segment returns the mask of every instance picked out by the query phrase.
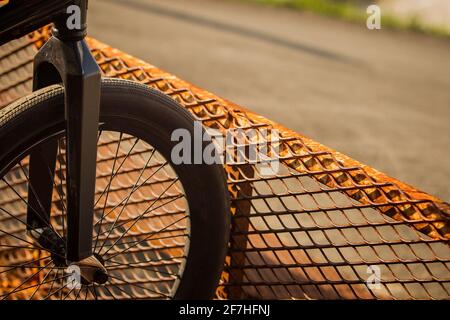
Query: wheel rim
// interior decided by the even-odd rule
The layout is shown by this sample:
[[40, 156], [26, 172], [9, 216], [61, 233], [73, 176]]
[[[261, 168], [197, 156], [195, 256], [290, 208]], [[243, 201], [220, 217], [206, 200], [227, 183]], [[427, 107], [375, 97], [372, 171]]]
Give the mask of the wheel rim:
[[[190, 220], [188, 202], [182, 185], [175, 171], [162, 154], [148, 143], [127, 133], [115, 131], [100, 131], [98, 139], [96, 192], [95, 200], [93, 250], [104, 263], [109, 275], [108, 281], [103, 285], [94, 284], [77, 286], [70, 282], [70, 270], [65, 266], [55, 264], [55, 257], [62, 255], [45, 249], [40, 249], [26, 235], [27, 190], [34, 191], [28, 180], [28, 161], [31, 148], [13, 161], [9, 167], [0, 173], [0, 262], [0, 299], [162, 299], [173, 298], [182, 277], [189, 249]], [[65, 189], [66, 173], [65, 138], [60, 134], [46, 139], [58, 139], [58, 157], [53, 177], [54, 185], [50, 225], [64, 240], [67, 228]]]

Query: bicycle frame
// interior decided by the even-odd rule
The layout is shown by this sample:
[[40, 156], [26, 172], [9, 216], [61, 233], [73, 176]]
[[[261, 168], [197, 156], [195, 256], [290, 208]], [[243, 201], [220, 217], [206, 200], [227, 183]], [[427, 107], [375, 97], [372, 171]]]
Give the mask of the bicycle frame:
[[68, 5], [75, 2], [74, 0], [15, 0], [0, 8], [0, 45], [22, 36], [52, 22], [54, 22], [57, 17], [63, 15]]
[[[17, 4], [11, 6], [2, 18], [0, 25], [0, 41], [4, 42], [23, 35], [50, 22], [54, 22], [53, 36], [40, 50], [35, 57], [34, 66], [33, 91], [54, 84], [62, 83], [65, 90], [65, 109], [67, 146], [66, 150], [67, 158], [66, 172], [67, 178], [67, 247], [66, 258], [70, 264], [92, 256], [93, 210], [95, 189], [97, 142], [98, 133], [101, 77], [100, 70], [85, 41], [86, 30], [87, 0], [57, 1], [44, 1], [26, 0], [21, 12]], [[42, 222], [50, 219], [54, 176], [58, 144], [52, 140], [30, 154], [27, 222], [29, 231], [42, 227]], [[66, 22], [69, 17], [65, 8], [70, 4], [78, 5], [81, 10], [81, 29], [69, 29]], [[30, 19], [19, 20], [28, 13], [35, 11], [33, 24]], [[30, 208], [40, 208], [40, 217]], [[8, 5], [0, 9], [0, 15], [7, 9]]]

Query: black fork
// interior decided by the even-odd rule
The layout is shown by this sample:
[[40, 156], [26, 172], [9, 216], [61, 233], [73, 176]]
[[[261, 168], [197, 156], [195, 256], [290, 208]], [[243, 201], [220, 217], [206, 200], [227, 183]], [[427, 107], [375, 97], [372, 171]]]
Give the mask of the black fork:
[[[67, 146], [66, 150], [67, 160], [66, 168], [67, 194], [67, 222], [66, 255], [67, 263], [75, 263], [92, 256], [93, 220], [96, 168], [97, 140], [99, 120], [100, 92], [101, 75], [100, 70], [85, 41], [86, 32], [87, 0], [76, 0], [70, 5], [76, 5], [80, 9], [70, 13], [66, 12], [56, 19], [54, 24], [53, 35], [37, 54], [34, 61], [33, 91], [53, 84], [62, 83], [65, 90], [65, 114]], [[53, 179], [55, 168], [58, 146], [57, 142], [50, 141], [31, 153], [29, 169], [29, 180], [27, 220], [29, 231], [45, 228], [49, 224], [53, 187]], [[66, 22], [76, 13], [80, 14], [81, 27], [73, 30]]]

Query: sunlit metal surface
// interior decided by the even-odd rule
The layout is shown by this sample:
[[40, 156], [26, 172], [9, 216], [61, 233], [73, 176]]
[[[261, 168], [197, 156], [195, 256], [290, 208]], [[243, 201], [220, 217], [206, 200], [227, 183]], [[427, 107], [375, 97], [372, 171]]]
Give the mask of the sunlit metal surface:
[[[217, 290], [217, 298], [296, 299], [448, 299], [450, 295], [450, 206], [445, 202], [402, 183], [348, 157], [237, 105], [209, 93], [149, 64], [90, 38], [89, 44], [105, 76], [134, 80], [146, 84], [167, 94], [180, 103], [207, 127], [232, 136], [232, 147], [226, 151], [235, 158], [238, 147], [248, 147], [271, 139], [275, 132], [279, 133], [280, 140], [271, 144], [279, 150], [280, 170], [273, 174], [261, 174], [261, 165], [245, 158], [226, 165], [232, 208], [233, 221], [229, 253], [223, 275]], [[33, 55], [48, 37], [48, 28], [6, 46], [0, 50], [0, 108], [31, 90], [31, 63]], [[238, 134], [257, 128], [261, 133], [249, 139]], [[8, 202], [8, 197], [2, 194], [0, 203]], [[375, 277], [379, 272], [379, 282]]]

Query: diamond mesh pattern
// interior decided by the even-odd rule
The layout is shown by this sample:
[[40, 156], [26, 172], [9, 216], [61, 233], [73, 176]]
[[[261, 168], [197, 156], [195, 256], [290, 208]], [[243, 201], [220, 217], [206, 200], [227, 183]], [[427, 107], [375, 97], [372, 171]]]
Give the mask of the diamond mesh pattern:
[[[232, 145], [225, 150], [236, 160], [236, 150], [270, 140], [276, 130], [281, 138], [271, 145], [277, 147], [281, 166], [278, 172], [271, 175], [261, 174], [261, 164], [245, 157], [245, 152], [241, 160], [226, 164], [233, 217], [229, 252], [221, 281], [217, 289], [217, 298], [294, 299], [448, 299], [450, 295], [450, 221], [450, 205], [385, 175], [344, 155], [254, 113], [181, 80], [149, 64], [103, 44], [91, 38], [89, 44], [105, 76], [122, 78], [141, 82], [159, 90], [175, 99], [207, 127], [231, 136]], [[11, 60], [0, 59], [1, 74], [0, 106], [12, 101], [30, 89], [29, 85], [23, 90], [24, 79], [30, 80], [32, 53], [48, 39], [48, 28], [29, 35], [28, 40], [22, 39]], [[238, 132], [255, 129], [265, 133], [244, 139]], [[21, 78], [5, 71], [16, 67], [29, 72]], [[380, 284], [367, 285], [379, 270]], [[1, 48], [0, 57], [5, 57], [5, 52], [12, 48]]]

